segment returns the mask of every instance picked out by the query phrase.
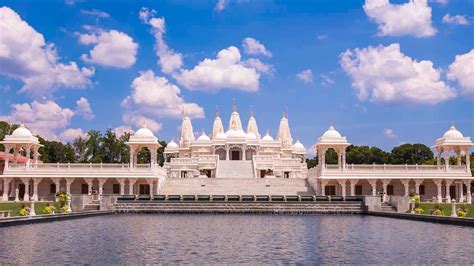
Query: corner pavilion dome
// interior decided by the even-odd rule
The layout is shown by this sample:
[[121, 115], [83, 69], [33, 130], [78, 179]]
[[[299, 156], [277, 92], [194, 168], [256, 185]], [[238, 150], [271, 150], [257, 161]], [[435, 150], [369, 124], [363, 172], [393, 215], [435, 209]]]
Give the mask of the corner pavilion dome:
[[456, 129], [454, 125], [453, 125], [448, 129], [449, 130], [444, 133], [443, 138], [448, 139], [460, 139], [464, 137], [462, 133], [458, 130]]
[[317, 144], [349, 144], [347, 141], [346, 137], [344, 137], [332, 126], [334, 125], [330, 125], [327, 131], [317, 140]]
[[146, 145], [151, 144], [161, 146], [158, 141], [158, 140], [151, 130], [144, 126], [137, 131], [131, 136], [129, 140], [126, 144], [131, 144]]
[[222, 133], [218, 133], [215, 138], [217, 140], [225, 140], [227, 137], [226, 133], [220, 132]]
[[33, 135], [30, 130], [25, 127], [24, 124], [20, 124], [20, 126], [11, 133], [13, 134], [5, 136], [4, 143], [24, 143], [39, 144], [38, 138], [34, 136]]
[[470, 147], [474, 145], [471, 141], [470, 137], [464, 137], [463, 135], [453, 124], [443, 135], [443, 137], [437, 139], [434, 147], [453, 146], [466, 146]]
[[294, 153], [301, 154], [306, 154], [306, 150], [303, 144], [298, 140], [293, 145], [292, 147], [294, 152]]

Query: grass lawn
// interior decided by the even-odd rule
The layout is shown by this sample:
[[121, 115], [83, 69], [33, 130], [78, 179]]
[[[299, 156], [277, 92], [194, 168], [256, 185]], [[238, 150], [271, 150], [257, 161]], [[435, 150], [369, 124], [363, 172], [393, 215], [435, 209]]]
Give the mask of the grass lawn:
[[[474, 218], [474, 204], [456, 204], [456, 208], [458, 209], [462, 206], [465, 206], [468, 210], [467, 216], [466, 217]], [[436, 204], [430, 203], [420, 203], [420, 207], [424, 210], [423, 214], [431, 214], [431, 209], [433, 209]], [[445, 216], [450, 216], [451, 214], [452, 208], [452, 204], [438, 204], [443, 211]]]
[[[23, 204], [24, 203], [17, 203], [10, 202], [6, 203], [0, 203], [0, 211], [6, 210], [10, 210], [11, 212], [10, 216], [19, 216], [19, 212]], [[36, 202], [35, 205], [35, 213], [38, 215], [43, 214], [43, 210], [47, 205], [48, 203], [51, 205], [56, 207], [56, 212], [60, 211], [59, 210], [59, 203], [54, 202]], [[25, 205], [28, 207], [31, 205], [29, 203]]]

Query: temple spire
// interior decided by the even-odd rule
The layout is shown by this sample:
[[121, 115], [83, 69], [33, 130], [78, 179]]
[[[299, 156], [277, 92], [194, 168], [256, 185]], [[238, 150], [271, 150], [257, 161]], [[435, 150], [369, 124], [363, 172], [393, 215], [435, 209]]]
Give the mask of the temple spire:
[[253, 109], [251, 105], [250, 107], [250, 115], [247, 126], [247, 133], [251, 133], [255, 135], [257, 138], [258, 140], [261, 137], [259, 133], [257, 123], [253, 113]]

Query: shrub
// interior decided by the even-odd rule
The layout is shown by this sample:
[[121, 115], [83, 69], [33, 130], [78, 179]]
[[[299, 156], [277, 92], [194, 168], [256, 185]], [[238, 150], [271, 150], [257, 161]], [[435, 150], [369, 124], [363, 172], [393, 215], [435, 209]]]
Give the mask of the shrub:
[[458, 210], [457, 212], [457, 216], [460, 217], [465, 217], [466, 216], [466, 212], [462, 211], [463, 210]]
[[414, 197], [413, 195], [411, 199], [417, 204], [420, 203], [420, 196], [418, 195], [414, 195]]
[[434, 215], [440, 216], [444, 216], [444, 212], [438, 204], [437, 204], [433, 206], [435, 207], [431, 210], [431, 214]]
[[46, 206], [43, 210], [43, 213], [46, 214], [51, 214], [52, 212], [52, 210], [50, 206]]
[[18, 211], [19, 216], [27, 216], [28, 214], [28, 212], [26, 208], [21, 208], [23, 209], [20, 209], [19, 213]]
[[416, 212], [414, 213], [421, 214], [425, 211], [421, 208], [415, 208], [414, 212], [415, 211]]
[[68, 206], [64, 206], [60, 208], [61, 210], [61, 212], [66, 213], [68, 208], [66, 207]]

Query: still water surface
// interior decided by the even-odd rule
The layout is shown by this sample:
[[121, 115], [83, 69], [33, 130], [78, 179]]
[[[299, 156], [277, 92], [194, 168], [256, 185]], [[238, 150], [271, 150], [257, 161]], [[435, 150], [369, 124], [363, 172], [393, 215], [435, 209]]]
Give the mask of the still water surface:
[[279, 263], [333, 263], [433, 264], [474, 264], [474, 228], [366, 216], [346, 216], [340, 215], [326, 216], [216, 215], [138, 215], [119, 214], [73, 220], [0, 228], [0, 264], [116, 264], [189, 263], [231, 264], [240, 263], [260, 264]]

